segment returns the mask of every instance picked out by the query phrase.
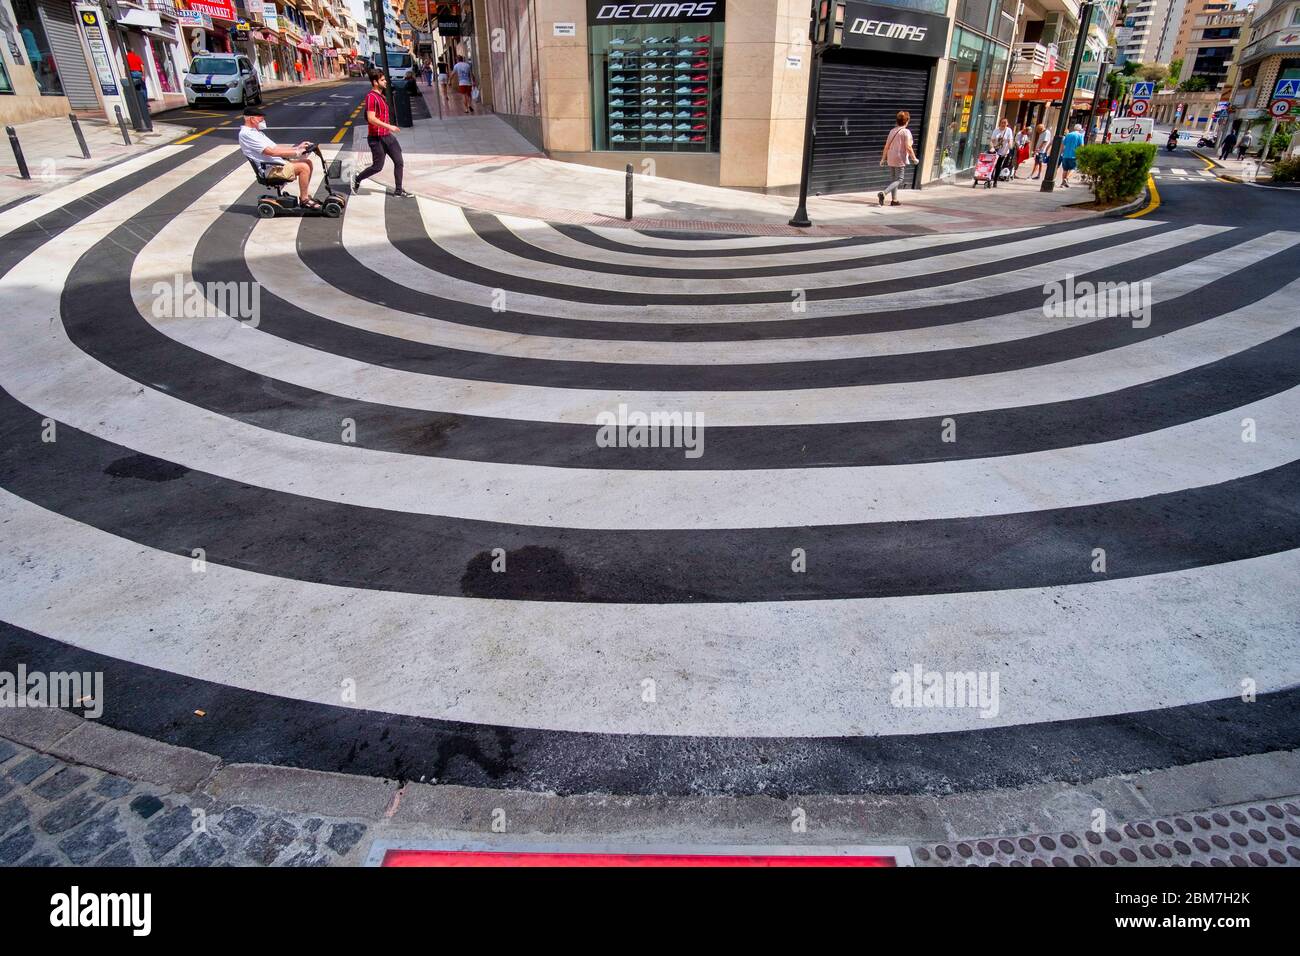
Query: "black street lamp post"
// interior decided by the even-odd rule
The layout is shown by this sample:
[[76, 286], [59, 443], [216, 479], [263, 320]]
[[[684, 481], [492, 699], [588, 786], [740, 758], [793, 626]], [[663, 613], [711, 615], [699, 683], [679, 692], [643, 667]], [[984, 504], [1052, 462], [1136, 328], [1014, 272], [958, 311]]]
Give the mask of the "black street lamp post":
[[798, 206], [788, 225], [807, 229], [811, 224], [807, 210], [807, 198], [813, 158], [815, 135], [815, 117], [819, 91], [821, 59], [825, 44], [819, 41], [821, 26], [819, 19], [819, 5], [825, 5], [828, 11], [827, 19], [833, 22], [835, 15], [834, 0], [812, 0], [809, 33], [811, 44], [810, 68]]
[[1067, 129], [1076, 85], [1082, 61], [1094, 7], [1094, 0], [1084, 0], [1081, 9], [1081, 19], [1061, 107], [1056, 130], [1040, 190], [1044, 192], [1052, 192], [1054, 188], [1054, 179], [1059, 160], [1062, 141]]

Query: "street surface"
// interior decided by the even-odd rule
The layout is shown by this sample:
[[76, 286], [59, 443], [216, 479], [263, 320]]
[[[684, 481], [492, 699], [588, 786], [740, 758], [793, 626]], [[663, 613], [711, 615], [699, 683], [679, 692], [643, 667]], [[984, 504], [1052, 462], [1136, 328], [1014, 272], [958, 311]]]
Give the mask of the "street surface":
[[[235, 761], [513, 790], [681, 795], [947, 793], [1078, 781], [1300, 747], [1300, 198], [1295, 191], [1221, 182], [1184, 149], [1157, 158], [1159, 205], [1140, 216], [971, 233], [828, 239], [653, 233], [539, 222], [386, 194], [371, 180], [339, 219], [256, 218], [257, 185], [235, 146], [237, 115], [180, 117], [203, 131], [0, 213], [0, 669], [103, 671], [104, 724]], [[318, 140], [337, 159], [364, 87], [349, 83], [282, 96], [267, 111], [276, 141]], [[1119, 282], [1121, 315], [1076, 305], [1044, 313], [1068, 275], [1070, 291]], [[653, 447], [637, 421], [656, 412], [670, 417]], [[952, 675], [970, 674], [972, 698], [951, 700]], [[1001, 188], [1004, 214], [1037, 183]]]

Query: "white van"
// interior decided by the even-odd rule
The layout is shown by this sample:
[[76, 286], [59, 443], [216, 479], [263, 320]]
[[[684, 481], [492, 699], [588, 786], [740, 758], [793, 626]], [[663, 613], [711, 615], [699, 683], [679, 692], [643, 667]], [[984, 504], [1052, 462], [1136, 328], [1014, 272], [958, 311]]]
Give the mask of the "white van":
[[[406, 83], [414, 68], [414, 58], [407, 50], [388, 48], [387, 53], [390, 81], [395, 88]], [[376, 66], [382, 69], [383, 63], [376, 56]]]

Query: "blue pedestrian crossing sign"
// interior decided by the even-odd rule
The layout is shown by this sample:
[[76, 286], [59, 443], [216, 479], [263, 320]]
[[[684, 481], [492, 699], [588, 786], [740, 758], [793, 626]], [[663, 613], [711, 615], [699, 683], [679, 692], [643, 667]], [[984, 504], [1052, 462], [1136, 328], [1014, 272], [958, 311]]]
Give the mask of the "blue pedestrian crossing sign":
[[1154, 90], [1154, 82], [1148, 81], [1133, 84], [1132, 95], [1133, 99], [1149, 99], [1153, 96]]
[[1290, 79], [1278, 79], [1272, 99], [1293, 99], [1300, 98], [1300, 79], [1294, 78]]

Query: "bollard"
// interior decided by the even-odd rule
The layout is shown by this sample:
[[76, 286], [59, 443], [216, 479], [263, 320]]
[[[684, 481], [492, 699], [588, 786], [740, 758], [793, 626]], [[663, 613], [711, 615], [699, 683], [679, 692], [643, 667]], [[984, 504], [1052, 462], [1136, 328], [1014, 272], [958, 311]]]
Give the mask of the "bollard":
[[119, 128], [123, 139], [124, 145], [131, 146], [131, 141], [126, 127], [126, 123], [120, 106], [115, 105], [114, 108]]
[[20, 174], [20, 178], [28, 180], [31, 178], [15, 129], [11, 126], [5, 126]]
[[69, 119], [84, 159], [91, 159], [91, 154], [79, 124], [78, 119], [75, 114], [69, 114]]
[[625, 219], [630, 221], [633, 217], [633, 166], [630, 162], [626, 167], [625, 196]]

